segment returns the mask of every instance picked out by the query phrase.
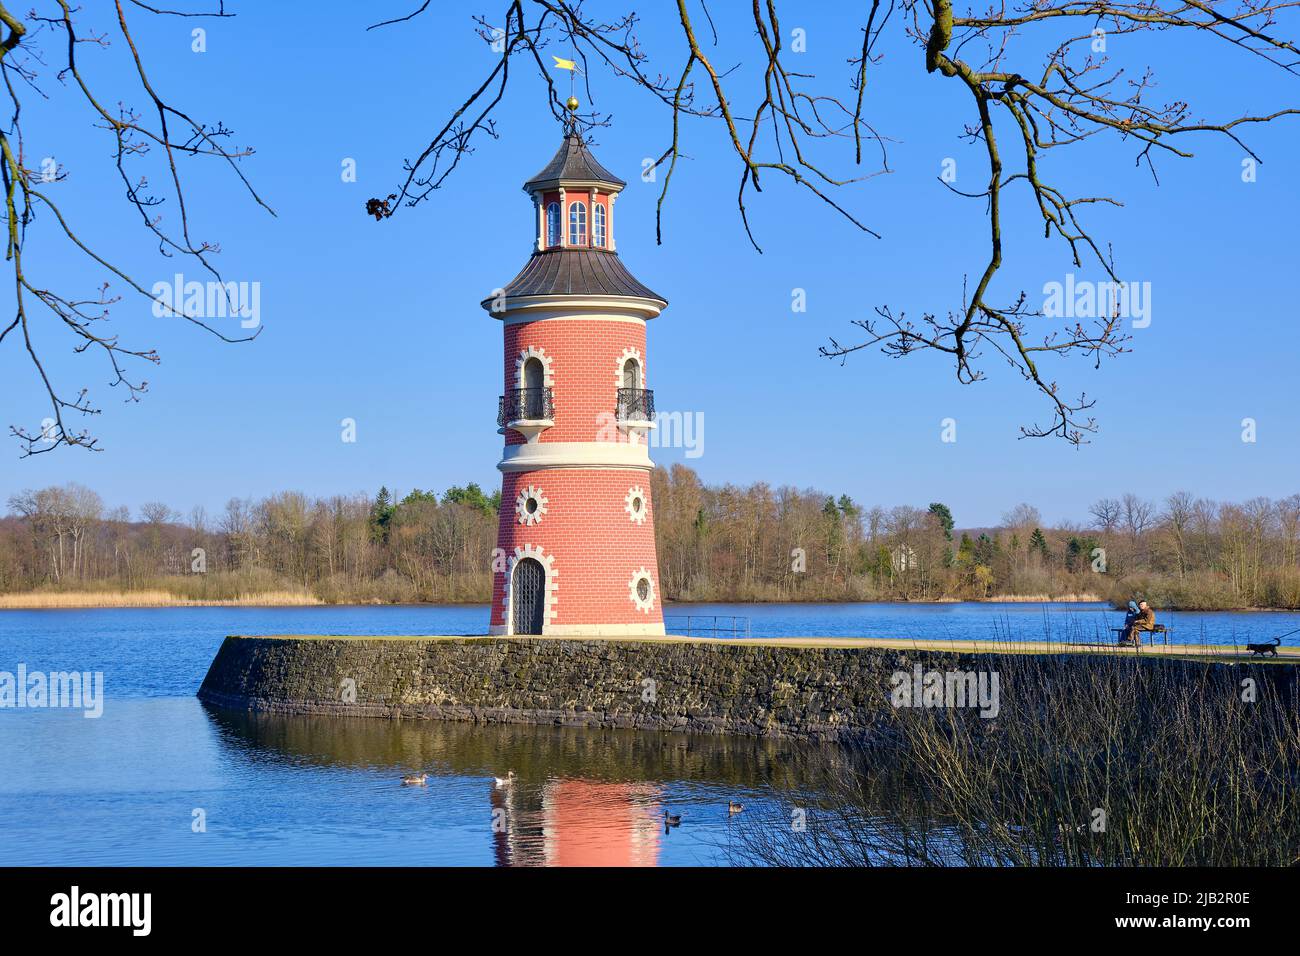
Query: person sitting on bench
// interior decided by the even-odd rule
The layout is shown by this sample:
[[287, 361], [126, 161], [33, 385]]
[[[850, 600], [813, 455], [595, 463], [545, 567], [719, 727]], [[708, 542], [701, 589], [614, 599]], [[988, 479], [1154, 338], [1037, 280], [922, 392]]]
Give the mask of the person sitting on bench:
[[1155, 629], [1155, 612], [1144, 599], [1139, 602], [1137, 614], [1128, 625], [1128, 630], [1122, 637], [1120, 643], [1135, 646], [1140, 645], [1141, 641], [1139, 634], [1144, 631], [1149, 633]]

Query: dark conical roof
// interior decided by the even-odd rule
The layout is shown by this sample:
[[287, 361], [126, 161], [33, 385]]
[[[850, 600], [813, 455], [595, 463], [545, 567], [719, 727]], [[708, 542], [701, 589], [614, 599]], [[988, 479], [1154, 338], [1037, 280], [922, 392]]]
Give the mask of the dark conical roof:
[[[665, 299], [642, 284], [628, 271], [616, 253], [607, 250], [586, 248], [557, 248], [534, 253], [524, 268], [504, 289], [504, 294], [509, 297], [560, 295], [598, 295], [636, 297], [655, 300], [666, 303]], [[490, 297], [483, 302], [484, 307], [494, 300]]]
[[543, 169], [524, 184], [525, 191], [566, 181], [593, 182], [621, 189], [627, 184], [601, 165], [587, 147], [579, 133], [569, 132], [557, 152]]

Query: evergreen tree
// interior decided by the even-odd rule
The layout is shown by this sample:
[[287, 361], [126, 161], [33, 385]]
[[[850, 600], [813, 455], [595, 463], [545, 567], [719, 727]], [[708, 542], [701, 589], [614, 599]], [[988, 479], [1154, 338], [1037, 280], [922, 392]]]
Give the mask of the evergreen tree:
[[1046, 539], [1040, 528], [1035, 528], [1030, 538], [1029, 550], [1032, 552], [1037, 551], [1045, 561], [1049, 556], [1048, 547]]
[[946, 540], [951, 541], [955, 523], [950, 509], [942, 503], [934, 502], [929, 505], [928, 511], [937, 517], [945, 535]]
[[370, 512], [370, 531], [373, 539], [386, 542], [388, 538], [389, 528], [395, 509], [391, 494], [386, 486], [381, 486]]

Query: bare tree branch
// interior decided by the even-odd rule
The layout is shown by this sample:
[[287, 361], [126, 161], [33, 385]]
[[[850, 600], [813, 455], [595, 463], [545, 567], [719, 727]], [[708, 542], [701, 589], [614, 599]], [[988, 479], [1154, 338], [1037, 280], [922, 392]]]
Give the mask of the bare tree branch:
[[[995, 289], [1003, 268], [1002, 221], [1006, 196], [1027, 194], [1043, 225], [1044, 238], [1060, 240], [1075, 267], [1098, 266], [1113, 285], [1122, 288], [1108, 244], [1091, 233], [1079, 214], [1093, 206], [1121, 206], [1110, 196], [1074, 196], [1044, 176], [1043, 160], [1048, 151], [1106, 134], [1137, 146], [1135, 160], [1156, 175], [1155, 156], [1190, 157], [1189, 134], [1209, 134], [1230, 141], [1257, 160], [1241, 131], [1300, 112], [1284, 108], [1211, 121], [1196, 118], [1183, 98], [1153, 104], [1155, 80], [1151, 69], [1134, 78], [1091, 49], [1098, 31], [1135, 38], [1165, 34], [1210, 36], [1293, 75], [1300, 73], [1300, 49], [1279, 27], [1282, 16], [1293, 16], [1300, 0], [1004, 0], [958, 12], [951, 0], [869, 0], [847, 83], [851, 98], [815, 89], [815, 76], [793, 69], [781, 33], [778, 0], [751, 0], [748, 11], [722, 30], [723, 37], [753, 36], [761, 77], [737, 93], [734, 71], [698, 41], [689, 0], [676, 0], [676, 13], [685, 50], [672, 73], [654, 73], [636, 33], [636, 14], [607, 19], [587, 14], [581, 0], [511, 0], [500, 31], [478, 18], [479, 34], [500, 53], [485, 79], [456, 110], [414, 161], [406, 163], [406, 182], [385, 199], [370, 199], [366, 210], [380, 220], [428, 198], [472, 150], [476, 135], [497, 136], [496, 117], [507, 90], [510, 57], [520, 55], [544, 83], [556, 118], [565, 114], [542, 54], [555, 43], [581, 61], [589, 81], [592, 66], [631, 84], [668, 112], [670, 139], [652, 166], [667, 166], [656, 207], [656, 240], [663, 242], [666, 201], [681, 157], [688, 118], [715, 127], [738, 165], [737, 211], [752, 246], [762, 252], [747, 215], [747, 191], [761, 192], [769, 176], [785, 177], [868, 235], [879, 236], [834, 195], [839, 188], [890, 171], [886, 137], [868, 122], [868, 70], [880, 62], [877, 43], [897, 12], [928, 73], [955, 81], [971, 104], [966, 139], [983, 144], [989, 180], [978, 193], [943, 185], [954, 195], [984, 202], [988, 215], [988, 251], [958, 307], [911, 322], [903, 312], [882, 306], [853, 325], [866, 334], [849, 344], [832, 339], [820, 353], [838, 359], [874, 346], [893, 358], [931, 349], [948, 356], [959, 382], [970, 384], [987, 376], [980, 356], [998, 355], [1043, 397], [1051, 416], [1046, 423], [1021, 426], [1022, 437], [1055, 436], [1077, 446], [1097, 428], [1089, 397], [1067, 398], [1041, 362], [1045, 357], [1087, 357], [1094, 365], [1130, 350], [1120, 314], [1100, 314], [1087, 321], [1062, 322], [1027, 306], [1027, 295]], [[863, 166], [863, 139], [875, 141], [880, 150], [878, 168], [851, 178], [834, 174], [810, 150], [818, 142], [852, 141], [852, 164]], [[1042, 39], [1050, 48], [1040, 69], [1029, 68], [1025, 37]], [[594, 111], [580, 118], [587, 131], [608, 121]], [[701, 3], [717, 48], [719, 32], [708, 8]], [[756, 105], [745, 115], [734, 104], [751, 95]], [[409, 15], [374, 26], [407, 21], [429, 7], [424, 2]], [[1002, 139], [1013, 144], [1015, 159], [1002, 155]], [[1073, 23], [1086, 29], [1071, 37]], [[952, 278], [969, 270], [953, 267]]]
[[[104, 282], [92, 297], [64, 294], [46, 285], [25, 265], [29, 229], [42, 209], [49, 212], [56, 229], [74, 248], [161, 313], [188, 321], [225, 342], [247, 341], [259, 334], [227, 335], [200, 316], [158, 298], [125, 270], [82, 240], [69, 215], [55, 203], [51, 193], [68, 175], [62, 165], [32, 169], [25, 161], [21, 100], [14, 78], [45, 99], [39, 83], [49, 55], [58, 55], [53, 74], [60, 83], [68, 79], [101, 128], [113, 137], [115, 165], [129, 205], [136, 209], [162, 256], [190, 258], [210, 275], [230, 305], [229, 287], [212, 261], [220, 246], [194, 238], [177, 160], [179, 156], [212, 157], [225, 162], [255, 202], [274, 215], [244, 175], [239, 162], [253, 152], [251, 148], [231, 148], [224, 144], [234, 132], [220, 123], [202, 123], [169, 102], [151, 82], [125, 13], [127, 6], [158, 16], [230, 18], [222, 0], [211, 10], [192, 11], [155, 6], [135, 0], [115, 0], [116, 30], [155, 117], [151, 124], [125, 105], [110, 113], [87, 80], [78, 61], [78, 47], [109, 48], [109, 35], [78, 29], [87, 14], [64, 0], [51, 0], [48, 15], [34, 9], [21, 19], [0, 3], [0, 24], [8, 31], [0, 43], [0, 69], [12, 109], [8, 128], [0, 128], [0, 180], [4, 187], [7, 227], [6, 260], [11, 263], [15, 297], [15, 316], [0, 329], [0, 345], [11, 333], [20, 338], [49, 402], [50, 415], [38, 429], [11, 423], [9, 432], [18, 439], [23, 457], [70, 445], [99, 451], [98, 441], [86, 429], [74, 430], [70, 418], [101, 414], [85, 387], [71, 394], [56, 384], [32, 332], [37, 319], [28, 306], [37, 302], [57, 327], [72, 335], [76, 355], [90, 350], [104, 357], [112, 373], [108, 385], [125, 389], [126, 401], [137, 402], [149, 385], [127, 372], [133, 360], [157, 365], [160, 359], [155, 349], [127, 347], [116, 334], [100, 330], [110, 321], [110, 308], [123, 300]], [[147, 177], [132, 170], [156, 151], [162, 156], [170, 185], [167, 197], [150, 194]], [[177, 213], [170, 228], [159, 209], [170, 201]], [[113, 91], [112, 99], [121, 103], [126, 91]], [[44, 48], [38, 42], [44, 34], [51, 40]]]

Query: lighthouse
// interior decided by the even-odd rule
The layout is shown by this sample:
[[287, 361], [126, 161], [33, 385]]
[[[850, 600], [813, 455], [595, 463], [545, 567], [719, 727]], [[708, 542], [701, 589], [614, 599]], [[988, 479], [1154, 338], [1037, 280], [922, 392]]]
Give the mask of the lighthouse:
[[481, 303], [503, 329], [503, 385], [497, 420], [504, 444], [501, 460], [502, 492], [489, 633], [582, 636], [664, 634], [653, 520], [648, 437], [655, 425], [653, 391], [647, 387], [647, 323], [667, 306], [666, 300], [636, 280], [616, 253], [615, 201], [626, 184], [597, 161], [571, 119], [558, 152], [523, 187], [533, 203], [531, 256], [520, 273]]

